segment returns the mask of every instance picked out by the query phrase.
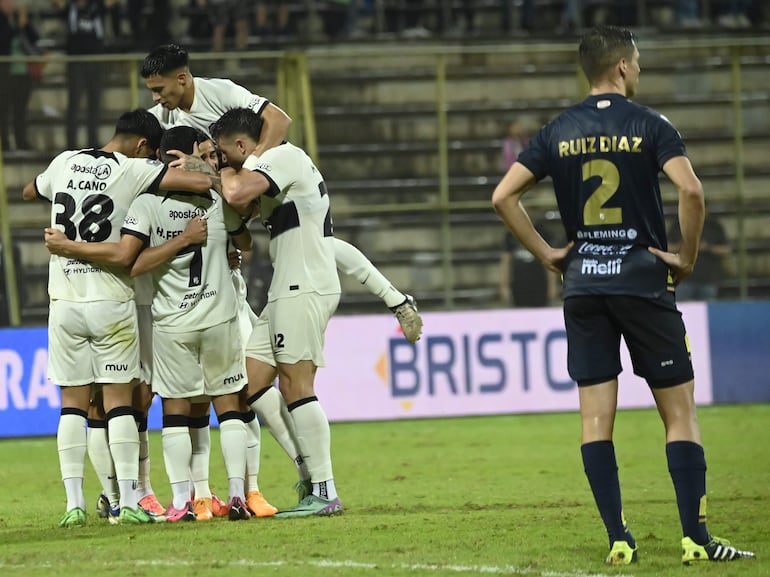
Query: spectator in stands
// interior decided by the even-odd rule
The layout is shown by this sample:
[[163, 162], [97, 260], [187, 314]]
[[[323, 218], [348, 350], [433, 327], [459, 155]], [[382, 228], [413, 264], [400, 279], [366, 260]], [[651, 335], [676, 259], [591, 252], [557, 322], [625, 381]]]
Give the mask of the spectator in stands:
[[502, 142], [501, 152], [502, 156], [502, 166], [503, 172], [507, 171], [517, 159], [519, 154], [525, 149], [529, 141], [530, 133], [530, 129], [528, 120], [524, 118], [515, 118], [509, 124], [507, 128], [507, 133]]
[[[82, 98], [85, 94], [88, 111], [86, 115], [87, 135], [86, 147], [97, 147], [100, 142], [98, 131], [100, 120], [101, 100], [103, 88], [103, 66], [101, 62], [84, 61], [68, 62], [67, 69], [68, 85], [67, 137], [67, 148], [71, 150], [79, 149], [78, 142], [78, 128], [81, 124], [80, 105]], [[66, 51], [68, 55], [78, 56], [89, 55], [101, 55], [104, 51], [104, 20], [105, 8], [103, 0], [53, 0], [55, 6], [59, 8], [66, 27]]]
[[423, 39], [431, 36], [431, 32], [425, 27], [424, 23], [426, 8], [424, 0], [406, 0], [404, 18], [404, 28], [401, 33], [404, 38], [415, 39]]
[[192, 39], [201, 40], [211, 38], [213, 31], [208, 15], [205, 9], [205, 0], [189, 0], [188, 9], [190, 15], [188, 19], [188, 34]]
[[699, 15], [699, 0], [676, 0], [674, 4], [674, 17], [677, 25], [681, 27], [690, 29], [695, 28], [701, 28], [704, 24]]
[[[42, 67], [40, 63], [17, 62], [11, 64], [10, 70], [11, 80], [9, 91], [10, 95], [10, 106], [16, 149], [20, 151], [28, 150], [31, 148], [27, 139], [27, 112], [33, 83], [39, 80]], [[29, 20], [27, 5], [21, 2], [16, 8], [13, 19], [13, 35], [11, 41], [11, 53], [15, 56], [28, 56], [41, 54], [37, 47], [38, 35], [35, 29]]]
[[212, 49], [217, 52], [223, 51], [225, 47], [225, 36], [229, 23], [233, 24], [235, 35], [235, 50], [245, 50], [248, 43], [248, 25], [251, 6], [247, 0], [201, 0], [201, 4], [207, 7], [208, 16], [213, 29], [212, 36]]
[[[707, 217], [704, 222], [704, 226], [701, 238], [698, 260], [692, 274], [679, 284], [676, 289], [677, 301], [711, 301], [717, 299], [719, 283], [726, 276], [727, 270], [726, 263], [731, 251], [724, 228], [717, 217]], [[679, 223], [675, 222], [668, 233], [669, 251], [677, 253], [681, 244], [681, 234]]]
[[[3, 88], [0, 92], [0, 128], [2, 132], [2, 148], [7, 151], [10, 148], [9, 111], [9, 92], [5, 87], [9, 86], [10, 67], [8, 63], [0, 63], [0, 84]], [[14, 8], [14, 0], [0, 0], [0, 56], [9, 56], [11, 53], [12, 21]]]
[[256, 21], [257, 33], [262, 36], [288, 35], [289, 31], [289, 12], [286, 0], [258, 0], [256, 8]]
[[752, 25], [748, 15], [748, 11], [751, 6], [751, 0], [723, 0], [721, 3], [721, 13], [718, 19], [719, 26], [730, 28], [748, 28]]
[[[560, 282], [559, 275], [548, 270], [519, 242], [513, 234], [506, 232], [500, 263], [500, 277], [499, 294], [501, 302], [504, 306], [523, 307], [531, 308], [536, 307], [557, 306], [560, 302]], [[550, 210], [535, 222], [535, 228], [548, 243], [557, 246], [564, 244], [558, 212]]]

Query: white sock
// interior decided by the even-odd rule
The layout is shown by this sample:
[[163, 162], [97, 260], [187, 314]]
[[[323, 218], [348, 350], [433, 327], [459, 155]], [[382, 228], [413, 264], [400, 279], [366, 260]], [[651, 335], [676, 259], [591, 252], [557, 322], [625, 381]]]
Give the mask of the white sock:
[[[129, 407], [119, 407], [108, 413], [109, 444], [115, 468], [116, 475], [120, 489], [120, 507], [126, 507], [132, 509], [137, 509], [138, 501], [136, 490], [139, 475], [138, 471], [139, 455], [139, 435], [133, 415], [133, 410]], [[115, 411], [120, 412], [128, 411], [128, 414], [119, 414], [115, 416], [111, 416]]]
[[390, 282], [369, 260], [361, 251], [352, 245], [335, 237], [334, 242], [334, 251], [337, 268], [346, 275], [354, 277], [372, 293], [384, 300], [386, 305], [390, 308], [400, 305], [406, 298], [404, 294], [394, 288]]
[[209, 484], [210, 454], [211, 445], [210, 430], [210, 425], [203, 427], [190, 427], [190, 434], [192, 445], [192, 456], [190, 464], [190, 473], [194, 488], [195, 499], [206, 498], [211, 498], [211, 492]]
[[228, 478], [229, 488], [229, 502], [232, 502], [232, 499], [237, 496], [240, 496], [241, 500], [245, 503], [244, 482], [244, 478]]
[[246, 426], [240, 418], [228, 418], [219, 422], [221, 449], [225, 464], [226, 473], [230, 483], [231, 492], [233, 488], [233, 479], [240, 479], [240, 493], [230, 493], [229, 498], [231, 501], [235, 496], [245, 500], [245, 495], [243, 492], [244, 480], [246, 468], [246, 441], [247, 437]]
[[[174, 508], [182, 508], [190, 498], [189, 475], [192, 450], [190, 436], [188, 427], [174, 426], [162, 428], [162, 444], [166, 471], [174, 493]], [[184, 489], [180, 488], [183, 483]]]
[[294, 421], [300, 447], [310, 475], [310, 479], [314, 484], [333, 479], [331, 456], [331, 446], [329, 422], [320, 404], [317, 399], [292, 408], [290, 413]]
[[154, 494], [154, 492], [151, 484], [150, 471], [149, 434], [146, 429], [139, 431], [139, 476], [137, 490], [137, 495], [140, 500], [149, 495]]
[[117, 484], [113, 462], [108, 439], [108, 432], [105, 421], [94, 419], [88, 419], [87, 438], [87, 446], [88, 456], [98, 479], [102, 487], [102, 491], [109, 501], [111, 507], [115, 508], [119, 506], [119, 489]]
[[252, 402], [250, 406], [261, 422], [265, 424], [276, 441], [297, 466], [300, 479], [309, 479], [309, 474], [301, 456], [293, 419], [289, 413], [285, 401], [277, 388], [271, 386], [260, 395], [258, 399]]
[[83, 492], [83, 481], [87, 448], [86, 419], [85, 412], [79, 410], [78, 414], [64, 414], [60, 416], [57, 434], [57, 444], [61, 473], [67, 497], [67, 511], [77, 508], [87, 509]]
[[260, 464], [261, 442], [261, 430], [259, 422], [253, 412], [249, 411], [245, 416], [244, 420], [246, 427], [247, 436], [246, 445], [246, 489], [248, 492], [259, 491], [258, 479]]
[[188, 480], [181, 482], [171, 482], [172, 494], [172, 504], [175, 509], [182, 509], [191, 499], [190, 485]]
[[333, 500], [338, 497], [333, 479], [329, 479], [329, 480], [318, 483], [313, 483], [312, 493], [316, 496], [329, 501]]

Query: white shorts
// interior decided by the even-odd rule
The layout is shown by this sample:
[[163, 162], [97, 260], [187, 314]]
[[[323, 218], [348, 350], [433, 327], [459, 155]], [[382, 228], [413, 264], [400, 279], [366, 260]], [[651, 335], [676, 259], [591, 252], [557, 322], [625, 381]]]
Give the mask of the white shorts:
[[213, 397], [239, 392], [246, 384], [247, 380], [237, 317], [233, 317], [230, 321], [206, 329], [189, 332], [166, 332], [154, 326], [153, 333], [153, 391], [163, 398], [190, 398], [206, 395]]
[[237, 315], [241, 336], [242, 343], [244, 347], [244, 353], [254, 326], [260, 321], [245, 298], [241, 299]]
[[253, 327], [245, 350], [245, 356], [265, 363], [273, 367], [277, 366], [273, 351], [269, 325], [265, 311], [261, 316], [256, 318], [256, 322]]
[[138, 330], [139, 338], [140, 360], [140, 381], [147, 384], [152, 384], [153, 361], [152, 332], [153, 334], [151, 305], [137, 305]]
[[49, 347], [48, 378], [59, 386], [78, 386], [96, 383], [101, 384], [116, 384], [127, 383], [139, 378], [140, 370], [136, 307], [133, 301], [124, 302], [106, 301], [80, 302], [52, 300], [50, 304], [48, 329]]
[[277, 363], [294, 364], [303, 360], [312, 360], [317, 367], [325, 366], [323, 351], [325, 330], [329, 320], [337, 309], [340, 295], [321, 295], [313, 293], [307, 293], [288, 298], [281, 298], [268, 303], [263, 314], [268, 321], [274, 356]]

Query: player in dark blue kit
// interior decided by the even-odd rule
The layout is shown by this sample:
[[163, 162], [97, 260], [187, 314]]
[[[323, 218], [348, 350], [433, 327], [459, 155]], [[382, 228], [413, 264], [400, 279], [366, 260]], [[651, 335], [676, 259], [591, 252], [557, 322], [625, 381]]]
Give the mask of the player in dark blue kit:
[[[733, 560], [755, 556], [711, 535], [706, 528], [706, 464], [695, 410], [693, 369], [684, 324], [675, 303], [674, 287], [694, 270], [705, 211], [702, 185], [692, 169], [680, 136], [668, 120], [655, 111], [632, 102], [639, 82], [639, 55], [633, 33], [616, 27], [598, 27], [583, 37], [579, 50], [581, 65], [591, 86], [590, 95], [541, 129], [495, 189], [492, 203], [507, 226], [547, 269], [563, 273], [564, 316], [567, 333], [569, 374], [578, 383], [582, 429], [582, 455], [585, 471], [609, 537], [610, 552], [606, 563], [622, 566], [637, 560], [637, 545], [624, 519], [612, 433], [616, 414], [621, 335], [629, 346], [634, 372], [649, 383], [666, 430], [666, 453], [683, 529], [682, 560], [686, 564], [699, 560]], [[566, 247], [552, 248], [536, 231], [520, 201], [523, 194], [545, 176], [551, 176], [568, 242]], [[658, 175], [661, 169], [678, 188], [682, 243], [678, 254], [668, 252]]]

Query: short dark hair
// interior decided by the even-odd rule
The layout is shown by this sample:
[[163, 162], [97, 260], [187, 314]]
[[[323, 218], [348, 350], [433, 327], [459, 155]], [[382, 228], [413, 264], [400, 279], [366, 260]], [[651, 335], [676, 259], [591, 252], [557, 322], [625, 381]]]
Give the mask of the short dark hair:
[[596, 27], [582, 37], [579, 48], [579, 57], [581, 66], [589, 82], [593, 83], [601, 79], [604, 74], [622, 58], [629, 58], [633, 55], [636, 41], [636, 36], [628, 29], [612, 26], [602, 26]]
[[212, 139], [207, 133], [202, 130], [198, 129], [196, 129], [196, 143], [201, 144]]
[[159, 147], [163, 130], [157, 118], [152, 114], [146, 110], [141, 108], [123, 113], [118, 119], [115, 129], [115, 136], [119, 135], [136, 136], [146, 138], [150, 148], [154, 151]]
[[164, 133], [160, 143], [160, 153], [162, 162], [167, 163], [176, 159], [176, 157], [167, 155], [168, 150], [178, 150], [186, 154], [192, 154], [194, 149], [194, 145], [197, 141], [199, 131], [192, 127], [186, 126], [177, 126], [168, 129]]
[[148, 78], [155, 75], [163, 75], [181, 68], [187, 68], [189, 64], [189, 56], [188, 51], [176, 44], [167, 44], [156, 47], [149, 52], [142, 63], [141, 74], [142, 78]]
[[210, 126], [209, 130], [213, 139], [216, 140], [223, 136], [226, 137], [238, 134], [245, 133], [256, 141], [259, 141], [263, 123], [261, 116], [249, 108], [236, 108], [229, 110]]

